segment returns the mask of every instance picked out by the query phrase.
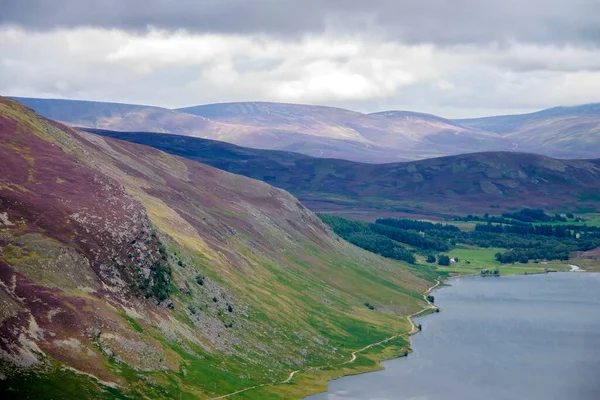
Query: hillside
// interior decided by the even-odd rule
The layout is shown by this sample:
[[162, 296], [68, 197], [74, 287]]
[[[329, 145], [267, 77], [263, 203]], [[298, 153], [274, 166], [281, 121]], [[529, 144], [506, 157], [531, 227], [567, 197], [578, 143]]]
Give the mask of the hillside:
[[600, 166], [598, 161], [562, 160], [531, 154], [505, 152], [469, 154], [402, 163], [384, 164], [363, 164], [342, 160], [313, 158], [298, 154], [248, 149], [220, 142], [158, 134], [107, 132], [97, 131], [103, 135], [145, 144], [229, 171], [265, 181], [293, 193], [306, 205], [315, 211], [362, 212], [369, 214], [400, 212], [461, 215], [477, 211], [492, 211], [529, 206], [556, 209], [596, 208], [600, 199]]
[[473, 128], [494, 132], [507, 139], [519, 144], [519, 149], [525, 151], [533, 151], [544, 154], [550, 154], [560, 157], [587, 158], [595, 158], [600, 157], [600, 103], [569, 107], [556, 107], [529, 114], [498, 116], [481, 118], [457, 120], [455, 122]]
[[[313, 214], [288, 193], [268, 185], [143, 146], [80, 132], [43, 118], [12, 100], [0, 98], [0, 302], [0, 392], [4, 398], [211, 398], [248, 387], [284, 381], [291, 371], [348, 361], [352, 350], [411, 329], [404, 316], [425, 305], [421, 293], [438, 274], [429, 267], [407, 265], [389, 261], [361, 250], [339, 239]], [[325, 382], [317, 373], [295, 375], [292, 384], [259, 387], [235, 398], [300, 398], [310, 391], [322, 390]], [[371, 354], [346, 367], [346, 373], [376, 368]], [[393, 350], [387, 356], [405, 351], [407, 340], [401, 337], [390, 342]]]
[[11, 97], [13, 99], [31, 108], [40, 115], [73, 126], [115, 130], [120, 131], [144, 130], [156, 132], [171, 133], [200, 137], [218, 138], [222, 134], [232, 131], [238, 132], [244, 132], [244, 128], [235, 126], [231, 127], [208, 119], [159, 107], [116, 103], [54, 99], [46, 99]]

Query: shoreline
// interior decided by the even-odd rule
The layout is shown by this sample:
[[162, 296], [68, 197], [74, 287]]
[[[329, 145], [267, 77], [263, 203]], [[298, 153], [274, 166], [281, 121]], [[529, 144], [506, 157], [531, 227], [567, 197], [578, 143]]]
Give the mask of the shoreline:
[[[328, 368], [342, 367], [353, 363], [357, 360], [357, 355], [371, 348], [394, 340], [405, 335], [407, 336], [410, 350], [410, 337], [420, 332], [412, 319], [420, 317], [429, 310], [442, 309], [427, 300], [427, 295], [440, 287], [443, 283], [455, 279], [480, 276], [477, 274], [466, 274], [464, 275], [457, 275], [436, 279], [436, 283], [425, 290], [422, 294], [426, 306], [420, 310], [405, 317], [412, 327], [410, 331], [391, 336], [385, 339], [370, 344], [362, 348], [351, 353], [351, 359], [340, 363], [314, 367], [292, 371], [285, 380], [275, 383], [267, 383], [241, 389], [237, 391], [219, 396], [210, 398], [209, 400], [219, 400], [228, 398], [251, 390], [278, 386], [292, 383], [295, 375], [305, 372], [318, 372]], [[384, 357], [375, 360], [377, 366], [382, 368], [374, 368], [352, 373], [344, 373], [340, 376], [335, 377], [327, 380], [327, 383], [348, 376], [358, 375], [373, 372], [384, 369], [381, 362], [403, 357], [407, 355], [399, 355], [388, 358]], [[573, 265], [569, 265], [571, 271], [556, 271], [559, 272], [587, 272], [586, 270], [580, 269], [572, 269]], [[303, 397], [310, 396], [326, 392], [327, 388], [324, 390], [305, 394]], [[523, 276], [520, 274], [510, 274], [505, 276]], [[530, 273], [530, 275], [535, 275], [535, 273]]]
[[[574, 275], [596, 275], [596, 276], [600, 275], [600, 272], [592, 271], [588, 271], [581, 269], [573, 269], [569, 270], [565, 269], [561, 271], [555, 271], [559, 273], [562, 272], [564, 277], [565, 276], [569, 275], [573, 276], [572, 272], [582, 272], [584, 274], [578, 273]], [[358, 385], [351, 386], [353, 385], [341, 385], [332, 390], [332, 392], [327, 391], [326, 393], [333, 393], [331, 394], [337, 393], [336, 390], [341, 390], [340, 394], [345, 390], [351, 390], [356, 389], [363, 386]], [[467, 278], [465, 277], [471, 278], [478, 275], [469, 275], [465, 276], [453, 276], [446, 279], [463, 278]], [[511, 274], [509, 275], [503, 275], [507, 277], [511, 276], [518, 277], [524, 275], [516, 274]], [[390, 379], [391, 376], [387, 374], [386, 379]], [[509, 285], [511, 280], [505, 280]], [[394, 357], [393, 360], [398, 359], [402, 357]], [[379, 382], [376, 378], [373, 382]], [[387, 392], [384, 396], [389, 395]], [[422, 317], [418, 315], [414, 317]], [[439, 310], [442, 310], [441, 306]], [[446, 280], [444, 278], [444, 283]], [[426, 314], [422, 316], [429, 315]], [[364, 380], [362, 383], [364, 384]], [[361, 392], [363, 395], [365, 394]], [[349, 380], [352, 381], [352, 379]]]
[[[425, 316], [426, 311], [438, 309], [442, 310], [441, 308], [432, 303], [427, 300], [427, 295], [441, 286], [444, 283], [453, 279], [479, 277], [479, 274], [469, 274], [461, 275], [457, 275], [436, 279], [436, 284], [428, 288], [422, 295], [424, 300], [428, 306], [406, 317], [412, 327], [411, 331], [393, 336], [383, 340], [369, 345], [362, 349], [356, 351], [352, 353], [353, 357], [351, 360], [338, 364], [326, 366], [309, 368], [307, 370], [317, 371], [322, 369], [350, 364], [356, 360], [355, 355], [377, 345], [385, 343], [404, 335], [408, 337], [410, 353], [411, 352], [410, 343], [410, 337], [420, 332], [412, 319]], [[359, 375], [385, 369], [381, 364], [381, 362], [408, 356], [406, 355], [400, 355], [389, 358], [383, 358], [376, 360], [376, 365], [381, 367], [381, 369], [371, 369], [354, 373], [346, 374], [327, 380], [327, 383], [349, 376]], [[261, 387], [270, 386], [275, 386], [283, 384], [289, 384], [292, 380], [293, 376], [304, 371], [301, 370], [292, 372], [286, 381], [279, 383], [259, 386]], [[579, 268], [566, 271], [551, 271], [554, 272], [589, 272]], [[323, 391], [312, 393], [305, 396], [311, 396], [327, 392], [327, 388]], [[522, 276], [528, 274], [510, 274], [506, 275], [500, 275], [497, 277], [508, 276]], [[530, 273], [532, 276], [536, 273]], [[220, 397], [219, 399], [226, 397]]]
[[[454, 278], [450, 277], [443, 280], [437, 277], [435, 285], [429, 287], [422, 294], [424, 300], [427, 306], [416, 312], [405, 317], [411, 326], [411, 330], [408, 332], [401, 333], [370, 344], [358, 350], [352, 352], [350, 359], [342, 363], [313, 367], [309, 367], [304, 370], [300, 370], [292, 371], [285, 380], [277, 383], [267, 383], [246, 388], [227, 394], [211, 398], [208, 400], [219, 400], [223, 399], [252, 390], [268, 387], [273, 387], [291, 383], [295, 375], [302, 372], [319, 371], [328, 368], [340, 367], [356, 362], [357, 355], [373, 347], [386, 343], [403, 336], [407, 335], [409, 347], [410, 350], [410, 337], [420, 332], [420, 331], [412, 319], [417, 317], [429, 310], [440, 309], [436, 305], [430, 302], [427, 297], [432, 291], [439, 287], [442, 282]], [[327, 380], [327, 383], [346, 376], [357, 375], [377, 371], [377, 369], [362, 371], [352, 374], [343, 374], [342, 376]], [[388, 359], [376, 360], [376, 366], [381, 366], [380, 362], [390, 360]], [[327, 388], [324, 391], [307, 394], [304, 397], [326, 392]], [[389, 358], [392, 359], [399, 358], [403, 356]]]

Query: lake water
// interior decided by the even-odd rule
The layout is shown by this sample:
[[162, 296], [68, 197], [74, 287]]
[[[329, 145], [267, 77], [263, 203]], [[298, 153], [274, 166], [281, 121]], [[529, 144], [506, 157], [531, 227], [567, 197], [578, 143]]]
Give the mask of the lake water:
[[417, 319], [423, 326], [423, 331], [412, 337], [413, 353], [406, 357], [384, 362], [385, 370], [341, 379], [329, 383], [329, 392], [306, 398], [312, 400], [497, 400], [600, 400], [600, 274], [574, 272], [494, 278], [462, 278], [449, 281], [450, 285], [434, 292], [436, 302], [444, 311]]

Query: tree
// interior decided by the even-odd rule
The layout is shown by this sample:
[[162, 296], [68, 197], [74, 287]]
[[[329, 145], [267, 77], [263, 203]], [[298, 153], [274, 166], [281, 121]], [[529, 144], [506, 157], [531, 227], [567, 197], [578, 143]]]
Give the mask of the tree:
[[428, 255], [426, 261], [428, 263], [435, 263], [436, 261], [436, 257], [432, 255]]
[[438, 258], [438, 264], [442, 266], [449, 266], [450, 264], [450, 259], [448, 255], [439, 255]]
[[434, 303], [435, 299], [433, 295], [428, 295], [427, 297], [427, 301], [431, 302], [429, 303]]

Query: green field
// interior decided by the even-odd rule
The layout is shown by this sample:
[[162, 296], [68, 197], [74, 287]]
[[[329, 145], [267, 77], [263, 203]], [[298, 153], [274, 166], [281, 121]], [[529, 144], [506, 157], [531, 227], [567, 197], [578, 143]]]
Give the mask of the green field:
[[[506, 251], [506, 249], [498, 248], [478, 248], [473, 246], [459, 245], [457, 247], [449, 251], [448, 255], [452, 258], [458, 257], [459, 261], [449, 266], [438, 266], [438, 271], [442, 271], [454, 275], [470, 275], [479, 274], [482, 269], [498, 269], [501, 275], [511, 275], [540, 272], [544, 272], [545, 268], [559, 270], [569, 270], [568, 263], [562, 262], [535, 263], [531, 262], [526, 264], [514, 263], [516, 264], [502, 264], [495, 260], [495, 253]], [[422, 258], [419, 262], [424, 262]]]
[[584, 223], [590, 226], [600, 226], [600, 213], [587, 213], [589, 214], [584, 214], [578, 215], [586, 220]]

